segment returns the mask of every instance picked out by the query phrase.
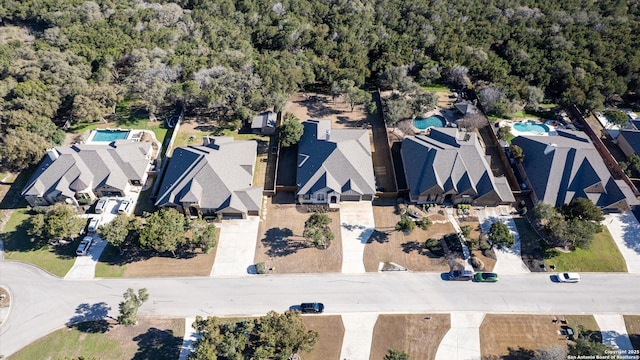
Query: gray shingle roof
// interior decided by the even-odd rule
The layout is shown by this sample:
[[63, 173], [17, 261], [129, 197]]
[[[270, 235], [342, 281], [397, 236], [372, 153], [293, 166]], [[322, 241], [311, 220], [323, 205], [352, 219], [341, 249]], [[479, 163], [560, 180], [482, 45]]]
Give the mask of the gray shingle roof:
[[375, 180], [372, 163], [372, 156], [368, 131], [360, 129], [331, 129], [331, 122], [327, 120], [310, 120], [303, 122], [304, 132], [298, 146], [297, 194], [311, 194], [316, 191], [325, 188], [329, 188], [338, 193], [367, 194], [375, 195]]
[[245, 213], [249, 211], [259, 211], [262, 198], [262, 188], [252, 187], [253, 171], [256, 159], [257, 145], [256, 141], [237, 141], [229, 137], [212, 137], [207, 139], [211, 141], [208, 145], [181, 147], [175, 149], [166, 169], [157, 200], [155, 205], [160, 206], [169, 204], [196, 203], [202, 208], [220, 211], [227, 209], [233, 209]]
[[480, 197], [494, 190], [503, 202], [511, 202], [515, 200], [506, 180], [504, 177], [497, 178], [493, 177], [488, 163], [475, 133], [465, 132], [455, 128], [432, 128], [429, 136], [420, 135], [405, 138], [402, 143], [401, 152], [407, 181], [411, 194], [416, 197], [431, 189], [437, 189], [443, 193], [464, 194]]
[[586, 134], [578, 131], [562, 130], [557, 130], [557, 136], [519, 136], [512, 140], [512, 144], [520, 146], [523, 150], [525, 157], [522, 164], [538, 199], [554, 206], [560, 206], [568, 203], [576, 197], [586, 197], [602, 208], [615, 207], [621, 202], [625, 202], [629, 205], [639, 204], [628, 185], [621, 180], [614, 180], [596, 149]]
[[631, 147], [636, 154], [640, 154], [640, 130], [639, 130], [620, 129], [620, 136], [624, 137], [624, 138]]
[[276, 112], [269, 111], [263, 112], [258, 114], [257, 116], [253, 118], [252, 123], [252, 129], [259, 129], [267, 127], [275, 128], [276, 124], [277, 116]]
[[128, 183], [135, 180], [140, 181], [144, 178], [149, 160], [147, 156], [151, 151], [151, 142], [134, 142], [130, 140], [119, 140], [106, 145], [90, 144], [78, 144], [70, 146], [61, 146], [48, 150], [57, 159], [53, 159], [47, 154], [40, 165], [23, 190], [22, 195], [42, 196], [53, 191], [58, 191], [67, 196], [74, 196], [75, 192], [89, 188], [94, 189], [104, 184], [108, 184], [118, 189], [124, 190]]

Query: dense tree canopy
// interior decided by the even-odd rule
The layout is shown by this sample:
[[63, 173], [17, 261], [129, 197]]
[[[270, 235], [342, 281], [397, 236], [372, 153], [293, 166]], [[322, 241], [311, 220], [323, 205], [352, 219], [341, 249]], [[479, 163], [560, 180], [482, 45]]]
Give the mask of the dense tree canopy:
[[61, 203], [48, 207], [35, 208], [36, 214], [28, 219], [28, 234], [35, 237], [38, 243], [44, 244], [49, 243], [55, 243], [62, 240], [69, 240], [78, 237], [84, 226], [86, 225], [87, 219], [79, 217], [74, 207]]
[[72, 0], [28, 0], [0, 2], [0, 140], [4, 150], [12, 148], [6, 142], [27, 144], [19, 132], [24, 131], [39, 137], [35, 147], [21, 157], [2, 151], [4, 167], [22, 168], [41, 155], [44, 148], [62, 142], [61, 125], [68, 121], [97, 121], [113, 113], [116, 103], [126, 98], [141, 99], [150, 113], [179, 101], [190, 111], [199, 109], [222, 119], [271, 107], [280, 110], [284, 97], [306, 86], [328, 89], [346, 80], [354, 85], [347, 98], [352, 105], [364, 101], [363, 85], [375, 85], [410, 92], [413, 79], [424, 84], [441, 81], [456, 87], [478, 85], [479, 93], [488, 108], [498, 113], [524, 106], [535, 110], [543, 98], [563, 104], [575, 103], [586, 109], [601, 108], [605, 102], [633, 99], [640, 89], [640, 39], [640, 7], [637, 2], [611, 1], [560, 1], [524, 0], [475, 1], [369, 0], [347, 1], [292, 0], [281, 2], [258, 0], [202, 1], [183, 0], [95, 1]]

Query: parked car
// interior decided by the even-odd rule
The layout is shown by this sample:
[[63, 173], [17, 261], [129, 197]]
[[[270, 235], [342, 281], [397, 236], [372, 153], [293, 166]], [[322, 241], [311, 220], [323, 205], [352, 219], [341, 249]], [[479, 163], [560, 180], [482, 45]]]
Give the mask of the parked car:
[[118, 213], [124, 213], [128, 214], [130, 209], [131, 205], [132, 202], [130, 198], [126, 198], [122, 200], [118, 208]]
[[324, 305], [321, 303], [314, 302], [312, 303], [302, 303], [300, 306], [300, 311], [303, 313], [322, 313], [324, 310]]
[[561, 282], [572, 283], [576, 283], [580, 281], [580, 276], [578, 273], [566, 272], [564, 273], [558, 273], [556, 276], [558, 281]]
[[499, 278], [498, 279], [498, 274], [490, 272], [479, 272], [474, 275], [474, 281], [479, 282], [497, 282]]
[[89, 220], [89, 224], [87, 228], [88, 232], [93, 232], [97, 231], [97, 229], [100, 223], [100, 217], [93, 217]]
[[95, 209], [94, 208], [95, 213], [99, 214], [103, 212], [107, 204], [109, 199], [105, 197], [101, 198], [100, 198], [96, 204]]
[[449, 280], [462, 281], [468, 281], [473, 279], [474, 275], [473, 271], [469, 270], [453, 270], [449, 272]]
[[83, 239], [80, 243], [76, 251], [77, 256], [82, 256], [87, 255], [89, 249], [92, 244], [92, 236], [88, 236], [83, 238]]

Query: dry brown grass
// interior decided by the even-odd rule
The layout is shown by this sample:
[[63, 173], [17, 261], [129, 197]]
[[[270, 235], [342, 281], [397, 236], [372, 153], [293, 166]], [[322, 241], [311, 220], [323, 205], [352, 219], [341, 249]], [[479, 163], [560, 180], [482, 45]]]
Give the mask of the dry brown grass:
[[335, 237], [327, 249], [320, 250], [306, 245], [303, 236], [304, 224], [311, 214], [301, 212], [299, 207], [290, 202], [284, 203], [274, 203], [274, 199], [279, 202], [283, 197], [281, 193], [276, 196], [267, 200], [267, 210], [264, 221], [260, 223], [259, 233], [256, 250], [255, 263], [264, 262], [269, 267], [273, 268], [273, 273], [306, 273], [329, 272], [340, 272], [342, 263], [342, 251], [339, 212], [330, 212], [326, 213], [332, 220], [330, 225]]
[[[530, 359], [530, 351], [545, 348], [552, 346], [567, 346], [569, 340], [558, 332], [563, 324], [559, 321], [554, 324], [552, 315], [509, 315], [487, 314], [480, 328], [480, 335], [481, 355], [488, 358], [495, 357], [503, 359]], [[586, 330], [599, 331], [598, 327], [593, 316], [589, 315], [566, 316], [568, 326], [572, 327], [577, 334], [581, 325]], [[559, 314], [558, 319], [563, 318]]]
[[442, 109], [448, 109], [453, 108], [456, 101], [456, 99], [449, 96], [453, 93], [448, 91], [446, 92], [435, 92], [438, 97], [438, 99], [437, 106]]
[[395, 314], [393, 315], [380, 315], [374, 328], [370, 359], [382, 359], [389, 349], [399, 349], [404, 351], [409, 355], [412, 360], [434, 359], [438, 348], [443, 337], [450, 328], [450, 314]]
[[449, 271], [448, 261], [443, 257], [435, 257], [421, 250], [426, 240], [430, 238], [440, 239], [445, 235], [456, 231], [449, 222], [438, 223], [444, 221], [444, 217], [436, 214], [430, 215], [434, 223], [427, 231], [417, 228], [410, 234], [406, 235], [401, 232], [395, 230], [396, 223], [400, 220], [400, 216], [395, 213], [395, 200], [382, 200], [375, 203], [373, 207], [376, 230], [364, 252], [364, 262], [366, 271], [377, 272], [381, 262], [394, 262], [413, 271]]
[[344, 327], [342, 321], [341, 316], [337, 315], [331, 316], [303, 316], [303, 321], [308, 330], [313, 330], [319, 332], [319, 337], [317, 342], [313, 349], [310, 353], [302, 352], [300, 354], [301, 358], [305, 360], [316, 360], [339, 359], [341, 351], [344, 333]]
[[633, 348], [640, 351], [640, 315], [624, 315], [624, 319], [626, 326], [627, 332], [631, 341]]
[[215, 247], [207, 254], [197, 254], [190, 258], [151, 257], [147, 259], [129, 263], [127, 264], [122, 277], [139, 277], [192, 276], [209, 276], [212, 268], [216, 253], [217, 247]]
[[337, 97], [334, 101], [329, 95], [313, 93], [306, 93], [306, 99], [304, 93], [297, 93], [288, 99], [283, 112], [293, 113], [296, 117], [302, 121], [313, 119], [324, 119], [332, 121], [332, 128], [361, 128], [366, 121], [367, 115], [363, 105], [355, 106], [352, 112], [350, 105], [343, 100], [342, 97]]

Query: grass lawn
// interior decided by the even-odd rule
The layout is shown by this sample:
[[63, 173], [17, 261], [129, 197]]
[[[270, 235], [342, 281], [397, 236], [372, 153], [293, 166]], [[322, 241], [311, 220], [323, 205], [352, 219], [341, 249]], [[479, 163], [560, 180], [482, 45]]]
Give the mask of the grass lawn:
[[51, 359], [73, 359], [81, 357], [89, 359], [178, 359], [185, 329], [183, 319], [153, 319], [139, 318], [137, 325], [129, 327], [118, 325], [104, 320], [99, 322], [85, 323], [75, 326], [58, 330], [38, 340], [11, 356], [12, 360]]
[[422, 89], [426, 91], [446, 92], [451, 92], [450, 88], [449, 87], [444, 85], [432, 84], [433, 85], [426, 86], [422, 86]]
[[442, 339], [450, 328], [450, 314], [395, 314], [391, 315], [380, 315], [374, 328], [370, 359], [382, 359], [389, 349], [397, 349], [405, 351], [412, 359], [434, 359], [438, 348]]
[[5, 259], [20, 261], [32, 264], [41, 268], [57, 276], [63, 277], [72, 267], [76, 259], [75, 252], [79, 239], [66, 245], [40, 247], [35, 244], [28, 235], [26, 231], [26, 227], [24, 223], [29, 217], [28, 208], [20, 208], [15, 210], [6, 225], [2, 236], [5, 241]]
[[595, 235], [594, 239], [589, 249], [576, 249], [575, 251], [564, 253], [552, 250], [547, 250], [547, 255], [545, 261], [546, 266], [554, 264], [558, 271], [608, 272], [627, 272], [626, 264], [607, 228], [603, 226], [603, 231]]
[[[533, 356], [533, 351], [553, 346], [565, 347], [571, 342], [558, 332], [563, 325], [560, 321], [553, 323], [553, 315], [523, 315], [511, 314], [507, 315], [487, 314], [480, 328], [480, 339], [481, 357], [486, 358], [495, 358], [515, 360], [530, 360]], [[577, 334], [581, 329], [599, 332], [597, 324], [593, 316], [589, 315], [566, 316], [567, 326], [572, 327]], [[562, 320], [562, 315], [558, 313], [557, 318]]]
[[308, 330], [313, 330], [319, 333], [318, 340], [314, 346], [312, 351], [308, 353], [303, 351], [299, 354], [302, 359], [309, 360], [339, 359], [342, 347], [344, 332], [344, 328], [341, 316], [337, 315], [331, 316], [302, 316], [303, 322]]
[[100, 258], [96, 265], [95, 272], [95, 277], [103, 277], [108, 278], [117, 277], [121, 277], [123, 276], [127, 266], [126, 263], [121, 263], [118, 261], [121, 256], [119, 254], [119, 249], [111, 244], [108, 244], [102, 253]]
[[624, 319], [626, 326], [627, 332], [631, 341], [632, 345], [635, 350], [640, 350], [640, 315], [624, 315]]

